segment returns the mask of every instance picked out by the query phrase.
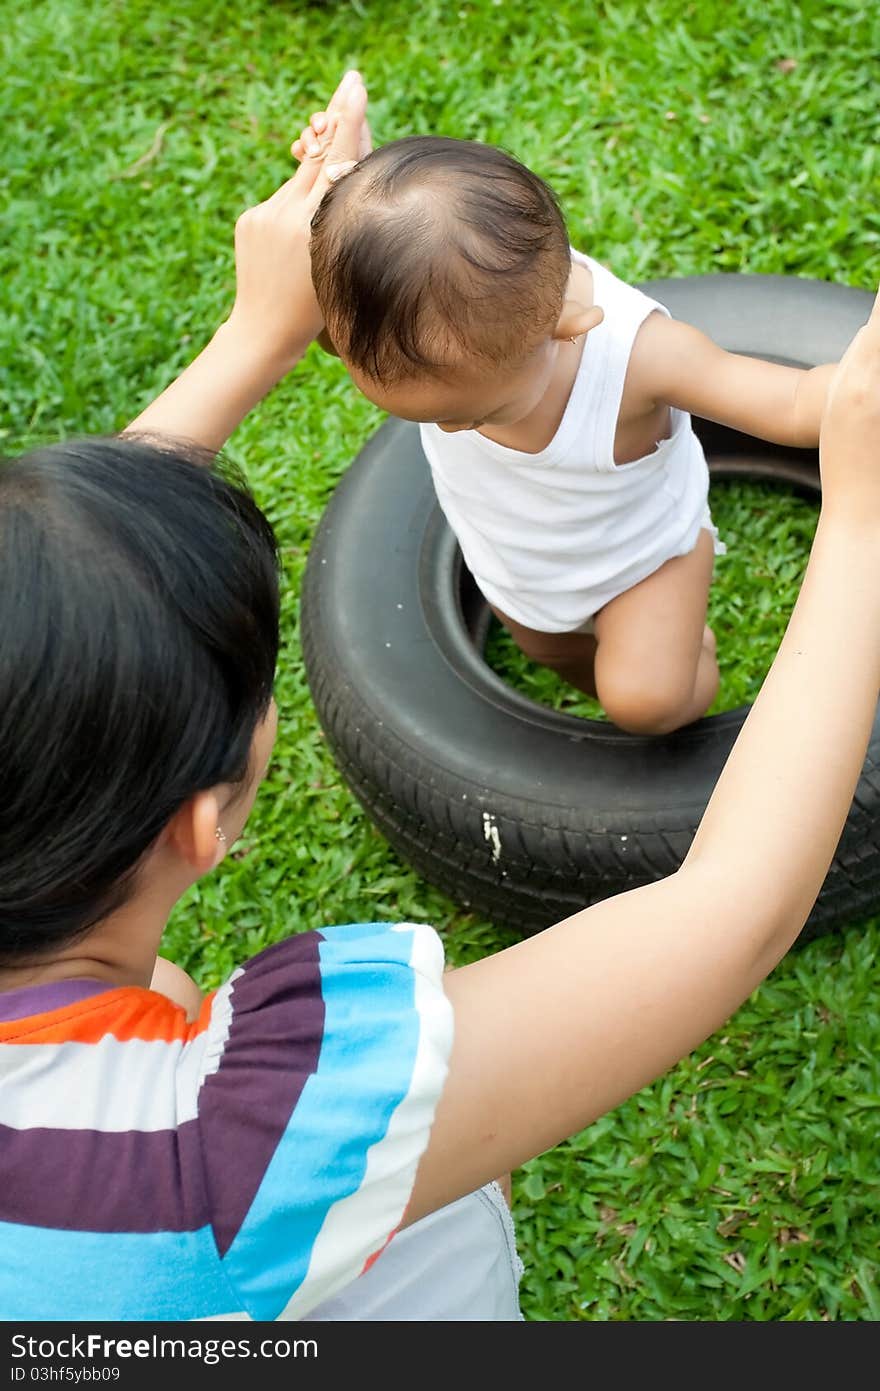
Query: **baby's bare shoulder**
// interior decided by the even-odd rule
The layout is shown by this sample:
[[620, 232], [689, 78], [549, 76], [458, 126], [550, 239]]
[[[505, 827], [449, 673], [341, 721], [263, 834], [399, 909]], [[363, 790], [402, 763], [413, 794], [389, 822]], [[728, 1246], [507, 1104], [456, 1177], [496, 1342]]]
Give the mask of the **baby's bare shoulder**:
[[688, 373], [698, 369], [702, 353], [707, 361], [715, 345], [691, 325], [670, 317], [659, 310], [653, 310], [644, 320], [637, 331], [631, 351], [620, 410], [621, 418], [638, 418], [660, 399], [665, 399], [665, 387], [678, 362], [686, 363]]

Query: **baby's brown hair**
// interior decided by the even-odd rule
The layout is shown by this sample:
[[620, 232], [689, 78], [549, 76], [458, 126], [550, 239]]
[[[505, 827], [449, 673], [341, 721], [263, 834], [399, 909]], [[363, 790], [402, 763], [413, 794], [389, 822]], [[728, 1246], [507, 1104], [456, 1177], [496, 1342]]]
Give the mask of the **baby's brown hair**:
[[519, 359], [556, 325], [570, 272], [570, 248], [564, 219], [553, 191], [537, 176], [503, 150], [477, 142], [419, 135], [391, 142], [371, 153], [327, 192], [312, 222], [312, 276], [329, 335], [344, 361], [385, 386], [427, 371], [447, 371], [474, 358], [492, 366]]

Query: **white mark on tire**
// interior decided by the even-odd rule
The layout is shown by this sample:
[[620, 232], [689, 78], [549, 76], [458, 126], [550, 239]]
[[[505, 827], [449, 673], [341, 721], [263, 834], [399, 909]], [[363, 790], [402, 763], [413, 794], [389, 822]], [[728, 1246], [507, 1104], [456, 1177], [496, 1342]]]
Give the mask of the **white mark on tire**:
[[492, 846], [492, 863], [498, 863], [501, 853], [501, 843], [500, 836], [494, 815], [485, 811], [482, 815], [484, 839]]

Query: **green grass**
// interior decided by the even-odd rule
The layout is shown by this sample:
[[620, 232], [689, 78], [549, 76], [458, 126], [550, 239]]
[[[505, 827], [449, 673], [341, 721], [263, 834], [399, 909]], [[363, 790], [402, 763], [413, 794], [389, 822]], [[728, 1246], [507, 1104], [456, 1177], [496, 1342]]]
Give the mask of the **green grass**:
[[[350, 64], [369, 78], [376, 139], [429, 130], [502, 143], [553, 183], [564, 202], [573, 241], [630, 279], [722, 270], [794, 273], [873, 287], [880, 262], [875, 56], [880, 49], [880, 11], [851, 0], [766, 0], [590, 4], [560, 0], [551, 9], [481, 0], [450, 6], [371, 0], [307, 5], [279, 0], [40, 0], [5, 0], [0, 47], [4, 157], [0, 180], [0, 447], [10, 452], [65, 435], [117, 430], [193, 355], [228, 308], [232, 284], [231, 229], [236, 214], [287, 175], [289, 140]], [[529, 1319], [880, 1319], [880, 1128], [880, 928], [870, 922], [794, 950], [723, 1031], [655, 1085], [515, 1176], [515, 1207], [524, 1259], [523, 1307]], [[243, 957], [287, 933], [332, 922], [401, 917], [435, 922], [455, 963], [470, 960], [511, 940], [488, 923], [463, 914], [397, 859], [342, 786], [315, 721], [304, 680], [295, 624], [299, 584], [312, 533], [336, 481], [381, 417], [349, 388], [339, 365], [315, 351], [240, 429], [231, 445], [279, 530], [286, 568], [286, 638], [278, 686], [283, 734], [244, 844], [175, 911], [166, 948], [209, 987]], [[756, 489], [732, 489], [712, 502], [730, 554], [718, 562], [712, 605], [723, 672], [722, 706], [750, 698], [767, 667], [795, 592], [813, 521], [811, 509]], [[513, 681], [532, 680], [504, 651]], [[560, 698], [545, 681], [539, 698]]]

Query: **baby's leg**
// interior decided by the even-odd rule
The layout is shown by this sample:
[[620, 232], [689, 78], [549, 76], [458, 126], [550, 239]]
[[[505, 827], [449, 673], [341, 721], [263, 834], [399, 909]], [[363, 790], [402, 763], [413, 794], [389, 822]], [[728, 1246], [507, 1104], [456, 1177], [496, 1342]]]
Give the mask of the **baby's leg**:
[[594, 618], [597, 643], [595, 670], [598, 697], [610, 719], [631, 733], [666, 734], [701, 717], [714, 700], [719, 682], [714, 635], [705, 625], [708, 594], [713, 572], [714, 548], [711, 533], [702, 529], [694, 551], [666, 562], [659, 570], [606, 605]]
[[590, 634], [576, 633], [545, 633], [527, 628], [493, 607], [492, 611], [501, 624], [508, 630], [519, 648], [529, 659], [554, 671], [571, 685], [593, 697], [597, 695], [594, 670], [597, 647], [596, 638]]

